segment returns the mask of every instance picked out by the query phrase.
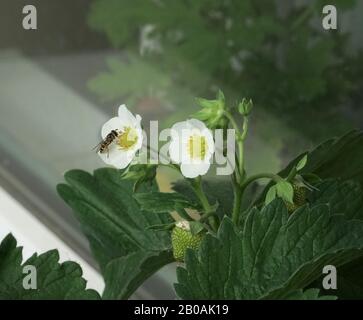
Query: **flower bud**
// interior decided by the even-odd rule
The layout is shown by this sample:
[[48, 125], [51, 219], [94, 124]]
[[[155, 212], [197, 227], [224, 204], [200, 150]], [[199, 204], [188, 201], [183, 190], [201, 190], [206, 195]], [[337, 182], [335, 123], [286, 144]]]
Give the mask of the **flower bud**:
[[253, 103], [251, 99], [247, 100], [244, 97], [240, 103], [239, 102], [238, 109], [239, 113], [243, 115], [244, 116], [249, 116], [250, 113], [253, 107]]
[[209, 100], [201, 98], [197, 98], [197, 103], [202, 109], [193, 115], [193, 117], [206, 123], [207, 127], [211, 129], [222, 129], [227, 127], [228, 121], [224, 114], [225, 110], [225, 98], [223, 92], [219, 91], [215, 100]]

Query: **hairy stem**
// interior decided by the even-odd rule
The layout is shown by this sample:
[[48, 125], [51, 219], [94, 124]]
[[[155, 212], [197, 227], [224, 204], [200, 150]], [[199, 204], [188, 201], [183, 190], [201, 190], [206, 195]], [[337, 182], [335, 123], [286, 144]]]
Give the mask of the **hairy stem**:
[[213, 211], [205, 213], [202, 215], [201, 216], [199, 220], [199, 222], [204, 222], [210, 218], [211, 216], [215, 214], [215, 212]]
[[276, 182], [283, 180], [284, 179], [275, 174], [267, 173], [260, 173], [262, 174], [257, 174], [252, 176], [248, 178], [236, 189], [235, 188], [234, 204], [232, 216], [232, 220], [236, 225], [239, 221], [239, 215], [240, 217], [242, 199], [244, 192], [249, 185], [256, 180], [265, 178], [270, 179]]
[[248, 186], [250, 184], [255, 181], [259, 179], [264, 179], [262, 178], [270, 179], [276, 182], [276, 183], [285, 179], [276, 174], [268, 173], [261, 173], [252, 176], [245, 180], [243, 184], [241, 186], [242, 191], [244, 191]]
[[240, 135], [239, 146], [239, 167], [240, 179], [240, 183], [242, 183], [245, 178], [244, 158], [244, 142], [246, 138], [248, 130], [248, 117], [244, 117], [242, 130], [242, 134]]
[[237, 140], [241, 135], [241, 133], [238, 125], [233, 116], [229, 111], [225, 111], [225, 115], [232, 125], [233, 129], [235, 129], [237, 137]]
[[202, 205], [205, 215], [208, 215], [208, 220], [210, 224], [214, 231], [217, 231], [218, 227], [218, 225], [214, 215], [215, 213], [215, 209], [210, 205], [208, 200], [202, 188], [202, 181], [200, 176], [198, 176], [198, 177], [192, 180], [191, 179], [191, 184], [196, 195], [200, 201]]
[[227, 110], [226, 116], [229, 120], [232, 126], [235, 130], [237, 139], [238, 147], [238, 158], [236, 155], [236, 162], [238, 165], [237, 174], [232, 175], [232, 179], [234, 192], [234, 202], [232, 216], [232, 221], [236, 224], [238, 223], [241, 207], [242, 198], [244, 189], [240, 188], [244, 182], [246, 175], [245, 169], [244, 154], [244, 142], [246, 138], [248, 130], [248, 117], [245, 116], [243, 119], [242, 132], [240, 130], [237, 123], [232, 115]]
[[234, 202], [232, 215], [232, 219], [233, 223], [238, 224], [241, 207], [242, 197], [242, 189], [238, 187], [234, 189]]

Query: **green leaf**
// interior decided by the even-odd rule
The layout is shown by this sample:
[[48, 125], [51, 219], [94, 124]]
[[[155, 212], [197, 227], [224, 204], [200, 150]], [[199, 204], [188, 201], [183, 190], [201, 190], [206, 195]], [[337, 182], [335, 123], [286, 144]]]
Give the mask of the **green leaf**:
[[247, 216], [242, 232], [238, 232], [229, 218], [224, 218], [218, 232], [217, 237], [207, 234], [202, 243], [199, 251], [188, 250], [185, 259], [185, 268], [177, 268], [178, 282], [175, 286], [178, 295], [184, 299], [282, 299], [289, 296], [293, 292], [305, 288], [322, 274], [323, 265], [331, 264], [338, 266], [343, 265], [363, 255], [363, 221], [346, 220], [343, 215], [332, 215], [327, 205], [305, 206], [297, 210], [293, 215], [289, 216], [284, 203], [280, 199], [276, 199], [262, 210], [252, 209]]
[[311, 188], [313, 184], [314, 185], [319, 183], [323, 181], [318, 175], [311, 173], [305, 173], [307, 174], [299, 175], [296, 177], [301, 177], [303, 183], [308, 184]]
[[131, 295], [137, 287], [141, 284], [151, 275], [162, 266], [170, 263], [172, 256], [169, 251], [156, 252], [150, 251], [136, 251], [128, 255], [113, 259], [107, 264], [105, 275], [105, 289], [103, 295], [103, 299], [122, 299]]
[[[231, 215], [232, 211], [233, 203], [233, 188], [231, 182], [226, 180], [218, 179], [204, 179], [202, 182], [202, 186], [205, 193], [210, 203], [213, 204], [218, 203], [217, 214], [221, 218], [225, 215]], [[173, 190], [185, 196], [186, 198], [195, 203], [200, 203], [194, 192], [192, 188], [188, 182], [184, 180], [180, 180], [173, 184]]]
[[152, 88], [156, 88], [162, 92], [170, 92], [172, 83], [171, 78], [154, 66], [139, 58], [136, 56], [129, 56], [127, 62], [116, 58], [107, 58], [105, 62], [107, 66], [107, 70], [101, 73], [87, 83], [88, 89], [100, 97], [102, 101], [113, 101], [120, 100], [125, 101], [126, 97], [129, 105], [134, 105], [143, 97], [147, 96]]
[[[118, 299], [126, 299], [152, 274], [166, 264], [173, 261], [171, 250], [170, 232], [164, 231], [156, 232], [147, 228], [153, 225], [173, 223], [173, 219], [167, 213], [159, 214], [141, 210], [132, 193], [133, 181], [121, 179], [122, 171], [106, 168], [97, 170], [92, 174], [79, 170], [73, 170], [66, 173], [65, 178], [67, 184], [58, 184], [58, 191], [60, 195], [72, 208], [81, 225], [83, 231], [89, 240], [92, 251], [101, 268], [102, 273], [106, 283], [105, 294], [107, 298]], [[114, 278], [111, 273], [116, 264], [121, 268], [135, 271], [128, 277], [123, 277], [110, 281]], [[143, 185], [140, 190], [144, 192], [153, 192], [158, 190], [156, 186]], [[155, 259], [162, 255], [162, 259]]]
[[334, 294], [340, 299], [363, 299], [363, 280], [362, 276], [363, 268], [363, 259], [362, 257], [348, 263], [337, 269], [337, 290], [324, 290], [322, 287], [322, 292], [329, 294]]
[[339, 214], [343, 214], [348, 219], [356, 219], [363, 220], [363, 192], [361, 186], [356, 181], [342, 181], [338, 179], [330, 179], [321, 182], [315, 186], [317, 190], [310, 193], [309, 198], [309, 202], [313, 204], [328, 204], [332, 213]]
[[[336, 6], [338, 12], [352, 8], [356, 4], [356, 0], [335, 0], [335, 1], [331, 3], [335, 6]], [[327, 5], [327, 2], [322, 0], [318, 0], [317, 2], [316, 0], [313, 4], [316, 8], [318, 12], [321, 12], [322, 8]]]
[[292, 292], [285, 297], [285, 299], [290, 300], [335, 300], [338, 298], [335, 296], [320, 296], [320, 289], [311, 288], [304, 291], [303, 290], [299, 290]]
[[148, 210], [155, 213], [161, 213], [170, 212], [176, 210], [181, 207], [186, 208], [192, 208], [196, 209], [201, 208], [194, 203], [190, 202], [187, 198], [180, 194], [175, 192], [171, 193], [153, 192], [147, 193], [138, 193], [134, 194], [134, 197], [140, 205], [142, 210]]
[[[332, 213], [341, 213], [348, 219], [354, 219], [363, 220], [363, 192], [361, 187], [357, 182], [351, 181], [341, 181], [337, 179], [331, 179], [319, 183], [316, 186], [318, 190], [313, 191], [309, 196], [309, 202], [313, 204], [321, 204], [325, 203], [329, 205]], [[363, 258], [359, 258], [337, 269], [338, 276], [337, 281], [337, 290], [324, 290], [322, 287], [322, 291], [328, 293], [332, 293], [340, 299], [363, 299], [363, 282], [361, 277], [363, 270]], [[323, 282], [321, 278], [317, 282], [319, 285]]]
[[300, 159], [296, 166], [296, 170], [299, 171], [304, 168], [307, 162], [307, 155], [305, 155], [305, 157], [304, 155], [302, 159], [301, 157], [301, 161]]
[[[307, 154], [309, 160], [306, 165], [301, 171], [300, 174], [304, 177], [307, 175], [314, 175], [319, 177], [323, 180], [334, 178], [338, 178], [343, 181], [353, 179], [363, 185], [363, 169], [362, 165], [363, 161], [363, 131], [352, 131], [339, 138], [331, 139], [323, 143]], [[295, 160], [291, 161], [289, 165], [278, 174], [283, 177], [286, 177], [292, 169], [304, 156], [300, 155]], [[257, 204], [262, 204], [267, 192], [274, 183], [269, 183], [265, 188], [256, 203]]]
[[276, 190], [277, 196], [281, 197], [284, 200], [290, 203], [293, 203], [293, 200], [294, 192], [292, 184], [284, 180], [280, 180], [276, 185]]
[[189, 222], [191, 234], [194, 235], [198, 234], [199, 233], [204, 230], [205, 230], [203, 224], [197, 221], [193, 221]]
[[271, 187], [270, 188], [267, 193], [266, 196], [265, 201], [265, 205], [267, 205], [275, 199], [277, 194], [276, 185], [275, 185]]
[[158, 224], [147, 227], [146, 229], [149, 230], [161, 231], [170, 230], [175, 226], [175, 223], [169, 223], [167, 224]]
[[[354, 179], [363, 184], [363, 169], [362, 165], [363, 161], [363, 131], [352, 131], [339, 138], [331, 139], [321, 144], [308, 154], [309, 161], [300, 173], [312, 173], [318, 175], [321, 179], [338, 178], [345, 180]], [[298, 162], [301, 156], [290, 163], [290, 165], [283, 172], [288, 172], [292, 166]]]
[[[208, 199], [211, 204], [218, 204], [216, 212], [219, 218], [222, 219], [225, 215], [230, 216], [232, 215], [234, 198], [234, 193], [232, 184], [230, 179], [223, 179], [210, 178], [206, 179], [203, 179], [202, 183], [203, 189]], [[245, 192], [242, 201], [241, 208], [241, 212], [247, 210], [255, 200], [258, 195], [259, 195], [261, 187], [255, 183], [248, 187]], [[193, 203], [199, 203], [198, 199], [195, 195], [193, 190], [188, 182], [184, 180], [181, 180], [174, 183], [172, 188], [177, 192], [183, 195]]]
[[[40, 255], [35, 254], [22, 264], [22, 248], [17, 246], [17, 242], [13, 236], [10, 234], [2, 240], [0, 247], [0, 300], [6, 299], [17, 300], [32, 300], [55, 299], [59, 300], [82, 299], [100, 299], [99, 294], [93, 290], [86, 290], [86, 280], [82, 278], [82, 271], [80, 267], [77, 263], [68, 261], [63, 263], [59, 263], [59, 255], [57, 250], [49, 251]], [[33, 265], [36, 269], [36, 289], [24, 289], [23, 284], [23, 280], [26, 274], [23, 274], [23, 266]]]

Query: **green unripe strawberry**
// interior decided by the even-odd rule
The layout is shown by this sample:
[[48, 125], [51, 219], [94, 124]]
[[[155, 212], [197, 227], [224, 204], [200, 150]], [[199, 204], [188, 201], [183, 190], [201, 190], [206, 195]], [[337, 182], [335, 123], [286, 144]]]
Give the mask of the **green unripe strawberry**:
[[198, 249], [203, 238], [203, 234], [202, 232], [195, 235], [192, 234], [190, 230], [189, 224], [186, 220], [181, 222], [177, 223], [172, 232], [172, 243], [173, 253], [175, 260], [180, 261], [184, 261], [184, 258], [187, 248]]
[[294, 203], [285, 202], [289, 213], [291, 213], [295, 211], [297, 209], [305, 204], [306, 204], [307, 200], [306, 201], [307, 196], [306, 192], [306, 188], [297, 184], [293, 183], [293, 187], [294, 193], [293, 199]]
[[306, 204], [307, 199], [306, 201], [307, 195], [306, 188], [295, 184], [293, 184], [294, 194], [294, 203], [299, 206]]
[[297, 204], [293, 203], [292, 203], [285, 201], [286, 206], [288, 210], [288, 214], [289, 213], [291, 214], [292, 213], [300, 207]]

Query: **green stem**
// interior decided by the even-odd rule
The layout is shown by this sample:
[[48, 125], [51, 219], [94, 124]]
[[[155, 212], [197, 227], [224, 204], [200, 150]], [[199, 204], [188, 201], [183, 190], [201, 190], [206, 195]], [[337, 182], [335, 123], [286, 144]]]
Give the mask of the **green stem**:
[[244, 117], [242, 132], [242, 134], [238, 143], [239, 149], [239, 164], [240, 182], [242, 182], [243, 181], [245, 177], [244, 158], [244, 142], [246, 138], [248, 130], [248, 117]]
[[241, 133], [236, 121], [235, 120], [231, 113], [227, 111], [225, 111], [225, 115], [228, 119], [232, 125], [232, 126], [235, 130], [237, 135], [237, 140], [241, 135]]
[[204, 213], [209, 215], [210, 213], [209, 220], [210, 224], [214, 231], [217, 231], [218, 227], [217, 222], [214, 215], [215, 211], [215, 209], [210, 205], [208, 200], [202, 188], [201, 179], [200, 175], [198, 177], [193, 180], [191, 180], [191, 183], [195, 193], [200, 201], [203, 207]]
[[236, 159], [237, 165], [238, 163], [237, 173], [232, 176], [233, 187], [234, 191], [234, 202], [232, 216], [232, 220], [236, 225], [238, 222], [241, 209], [242, 198], [244, 189], [241, 188], [246, 176], [244, 160], [244, 142], [246, 138], [248, 130], [248, 117], [245, 116], [243, 119], [242, 132], [240, 130], [237, 123], [231, 113], [227, 111], [224, 113], [229, 120], [232, 126], [235, 130], [237, 139], [238, 147], [238, 158]]
[[244, 164], [244, 145], [242, 140], [238, 141], [238, 150], [239, 154], [238, 161], [238, 171], [239, 175], [237, 180], [240, 184], [242, 182], [245, 175]]
[[245, 140], [247, 135], [248, 129], [248, 123], [249, 119], [246, 115], [244, 118], [242, 130], [242, 135], [241, 137], [243, 142]]
[[242, 195], [242, 189], [238, 187], [234, 189], [234, 202], [233, 206], [232, 219], [233, 223], [237, 225], [238, 224], [241, 207]]
[[227, 117], [236, 133], [236, 135], [238, 146], [238, 161], [236, 161], [238, 165], [238, 171], [239, 175], [237, 178], [238, 183], [241, 183], [245, 174], [244, 169], [244, 144], [243, 144], [247, 134], [248, 126], [248, 118], [244, 117], [243, 127], [242, 130], [242, 134], [239, 127], [233, 116], [230, 112], [226, 111], [225, 112], [225, 116]]
[[241, 185], [241, 189], [244, 191], [247, 187], [248, 185], [257, 180], [265, 178], [270, 179], [276, 182], [283, 181], [284, 179], [278, 175], [277, 174], [265, 173], [261, 173], [252, 176], [245, 180], [243, 184]]
[[214, 211], [210, 211], [210, 212], [205, 213], [202, 215], [201, 216], [199, 220], [199, 222], [205, 222], [207, 220], [209, 220], [207, 219], [216, 213]]
[[248, 178], [238, 187], [233, 190], [235, 191], [234, 198], [234, 204], [232, 216], [232, 220], [236, 225], [238, 222], [241, 209], [242, 197], [245, 190], [248, 186], [250, 184], [255, 181], [259, 179], [266, 178], [273, 180], [276, 182], [283, 180], [284, 179], [275, 174], [267, 173], [260, 173], [262, 174], [257, 174], [252, 176]]

